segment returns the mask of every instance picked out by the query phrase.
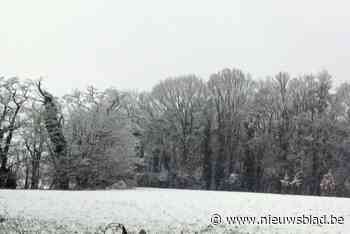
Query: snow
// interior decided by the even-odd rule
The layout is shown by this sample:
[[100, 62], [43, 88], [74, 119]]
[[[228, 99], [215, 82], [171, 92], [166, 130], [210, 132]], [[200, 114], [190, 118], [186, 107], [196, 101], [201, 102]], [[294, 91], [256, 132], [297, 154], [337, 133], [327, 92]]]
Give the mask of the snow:
[[[145, 229], [149, 233], [161, 233], [168, 229], [172, 233], [180, 233], [180, 229], [191, 232], [209, 229], [211, 233], [221, 233], [225, 230], [238, 230], [243, 233], [350, 233], [350, 199], [342, 198], [285, 195], [254, 193], [207, 191], [145, 188], [137, 188], [128, 190], [96, 191], [56, 191], [34, 190], [29, 191], [23, 190], [0, 190], [0, 214], [7, 212], [10, 217], [38, 218], [44, 220], [54, 220], [63, 223], [78, 223], [90, 226], [97, 226], [110, 223], [121, 223], [131, 230]], [[211, 214], [219, 213], [222, 217], [229, 216], [295, 216], [307, 215], [320, 216], [325, 215], [344, 216], [345, 224], [314, 225], [310, 224], [268, 225], [247, 224], [243, 225], [230, 225], [226, 223], [216, 226], [210, 223]]]

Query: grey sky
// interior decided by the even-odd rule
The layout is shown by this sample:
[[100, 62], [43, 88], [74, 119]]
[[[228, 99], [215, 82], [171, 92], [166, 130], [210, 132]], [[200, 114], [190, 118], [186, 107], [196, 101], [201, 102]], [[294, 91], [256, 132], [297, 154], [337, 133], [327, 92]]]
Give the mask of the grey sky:
[[45, 86], [57, 95], [61, 95], [70, 91], [74, 88], [83, 88], [92, 83], [101, 88], [112, 86], [123, 89], [150, 89], [158, 80], [171, 76], [193, 73], [206, 78], [212, 73], [226, 67], [236, 67], [250, 73], [256, 78], [274, 74], [282, 70], [295, 75], [327, 69], [335, 78], [336, 84], [350, 79], [350, 3], [335, 0], [331, 1], [314, 0], [302, 1], [295, 0], [291, 1], [272, 0], [256, 1], [247, 0], [237, 1], [206, 1], [184, 0], [168, 1], [164, 0], [134, 1], [100, 0], [91, 1], [85, 0], [35, 1], [0, 0], [0, 76], [18, 76], [25, 78], [45, 77]]

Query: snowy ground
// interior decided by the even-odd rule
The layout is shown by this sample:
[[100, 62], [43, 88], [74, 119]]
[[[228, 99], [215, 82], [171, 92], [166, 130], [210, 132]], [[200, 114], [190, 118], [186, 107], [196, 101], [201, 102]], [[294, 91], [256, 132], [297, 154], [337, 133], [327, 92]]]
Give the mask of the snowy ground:
[[[350, 199], [344, 198], [301, 196], [229, 192], [204, 191], [165, 189], [137, 188], [131, 190], [97, 191], [36, 191], [14, 190], [0, 190], [0, 215], [5, 212], [11, 217], [38, 218], [42, 220], [54, 220], [64, 224], [75, 223], [91, 226], [96, 226], [113, 222], [122, 223], [130, 230], [140, 230], [142, 226], [149, 233], [163, 233], [167, 230], [171, 233], [180, 233], [180, 229], [188, 233], [222, 233], [226, 230], [237, 230], [237, 232], [226, 232], [230, 233], [350, 233]], [[263, 216], [302, 216], [303, 214], [316, 216], [331, 215], [344, 217], [345, 224], [315, 225], [308, 224], [280, 225], [259, 225], [255, 224], [239, 225], [230, 225], [225, 222], [225, 216], [253, 216], [259, 218]], [[216, 213], [220, 214], [223, 220], [222, 225], [211, 225], [211, 216]]]

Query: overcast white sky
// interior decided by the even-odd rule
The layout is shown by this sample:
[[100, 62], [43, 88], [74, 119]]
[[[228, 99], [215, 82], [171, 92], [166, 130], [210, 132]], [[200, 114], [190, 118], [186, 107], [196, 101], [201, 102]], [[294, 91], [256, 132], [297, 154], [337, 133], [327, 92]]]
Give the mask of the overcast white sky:
[[18, 76], [22, 78], [30, 78], [45, 77], [45, 86], [56, 95], [61, 95], [75, 88], [83, 88], [90, 84], [103, 88], [110, 86], [126, 89], [148, 90], [159, 80], [167, 77], [191, 73], [206, 78], [212, 73], [226, 67], [236, 67], [250, 73], [256, 78], [272, 75], [280, 71], [287, 71], [294, 75], [319, 71], [326, 68], [334, 77], [336, 84], [350, 79], [350, 5], [349, 1], [295, 0], [291, 1], [271, 0], [258, 1], [248, 0], [211, 1], [179, 0], [174, 1], [160, 0], [137, 1], [97, 0], [93, 1], [83, 0], [38, 1], [0, 0], [0, 76]]

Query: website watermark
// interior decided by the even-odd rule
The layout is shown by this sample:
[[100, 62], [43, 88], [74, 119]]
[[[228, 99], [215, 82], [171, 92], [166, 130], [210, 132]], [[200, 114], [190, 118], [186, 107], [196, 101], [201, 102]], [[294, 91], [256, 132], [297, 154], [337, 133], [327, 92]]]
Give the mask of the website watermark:
[[302, 214], [297, 216], [276, 216], [272, 215], [258, 216], [223, 216], [217, 213], [211, 215], [210, 220], [211, 224], [216, 225], [294, 225], [292, 224], [299, 225], [329, 225], [344, 224], [345, 220], [343, 216], [336, 216], [332, 214], [328, 215], [321, 215], [319, 216]]

